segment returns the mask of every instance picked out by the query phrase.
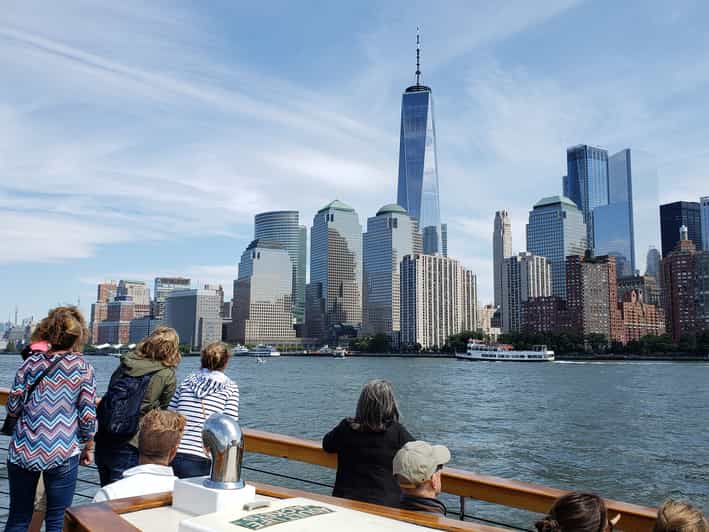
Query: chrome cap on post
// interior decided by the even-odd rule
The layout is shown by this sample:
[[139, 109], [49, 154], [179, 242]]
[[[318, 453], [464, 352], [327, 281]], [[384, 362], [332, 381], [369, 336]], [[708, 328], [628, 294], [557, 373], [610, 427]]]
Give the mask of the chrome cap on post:
[[224, 414], [213, 414], [205, 421], [202, 434], [204, 447], [210, 452], [212, 464], [210, 477], [204, 481], [204, 485], [209, 488], [229, 490], [242, 489], [245, 485], [241, 477], [241, 468], [244, 449], [244, 440], [242, 431], [236, 419]]

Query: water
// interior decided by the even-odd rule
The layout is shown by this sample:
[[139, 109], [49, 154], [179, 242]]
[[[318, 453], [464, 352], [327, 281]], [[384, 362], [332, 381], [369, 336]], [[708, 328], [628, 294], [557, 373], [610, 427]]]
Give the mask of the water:
[[[561, 488], [590, 490], [615, 499], [654, 506], [669, 496], [686, 498], [709, 511], [709, 386], [709, 363], [649, 363], [639, 362], [522, 364], [516, 363], [480, 363], [442, 359], [360, 358], [272, 358], [259, 365], [252, 357], [233, 358], [226, 372], [239, 383], [241, 394], [241, 419], [243, 426], [318, 440], [342, 418], [353, 414], [360, 387], [370, 378], [383, 377], [393, 382], [406, 427], [415, 437], [448, 446], [452, 454], [452, 467]], [[250, 454], [245, 464], [328, 483], [334, 482], [334, 470]], [[471, 512], [528, 526], [535, 516], [487, 504], [467, 503]], [[109, 357], [88, 357], [96, 369], [99, 391], [103, 392], [117, 360]], [[19, 358], [0, 356], [0, 386], [9, 386]], [[199, 358], [186, 358], [178, 369], [179, 379], [199, 367]], [[303, 489], [304, 485], [246, 472], [250, 478]], [[448, 506], [457, 507], [458, 501], [450, 498]]]

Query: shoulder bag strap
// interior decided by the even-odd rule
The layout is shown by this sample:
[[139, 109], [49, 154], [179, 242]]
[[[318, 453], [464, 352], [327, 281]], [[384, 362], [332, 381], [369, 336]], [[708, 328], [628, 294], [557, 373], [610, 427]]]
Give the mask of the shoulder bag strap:
[[24, 397], [23, 404], [27, 402], [34, 391], [40, 383], [55, 366], [63, 359], [64, 355], [60, 355], [54, 360], [50, 364], [31, 385]]

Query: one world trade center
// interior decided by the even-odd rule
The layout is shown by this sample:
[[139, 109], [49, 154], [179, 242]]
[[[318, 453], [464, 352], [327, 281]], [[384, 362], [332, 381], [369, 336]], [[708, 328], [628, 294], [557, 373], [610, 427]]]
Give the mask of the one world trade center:
[[417, 32], [417, 59], [416, 84], [407, 88], [402, 96], [400, 139], [400, 147], [397, 203], [408, 211], [410, 215], [418, 221], [423, 238], [423, 253], [434, 255], [447, 255], [446, 228], [441, 226], [434, 108], [431, 88], [420, 84], [420, 40]]

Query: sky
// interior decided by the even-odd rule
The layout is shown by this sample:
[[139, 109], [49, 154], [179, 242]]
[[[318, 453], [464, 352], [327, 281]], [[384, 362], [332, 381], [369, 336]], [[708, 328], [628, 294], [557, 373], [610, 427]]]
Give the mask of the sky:
[[567, 147], [585, 142], [615, 152], [630, 147], [644, 171], [634, 177], [634, 189], [643, 195], [636, 210], [638, 265], [642, 270], [648, 245], [658, 246], [657, 203], [709, 196], [709, 57], [709, 3], [698, 1], [529, 1], [361, 2], [124, 1], [120, 2], [4, 0], [0, 12], [0, 321], [18, 308], [19, 317], [40, 316], [57, 303], [79, 303], [87, 312], [96, 295], [96, 282], [112, 279], [183, 275], [198, 283], [222, 283], [229, 297], [239, 258], [252, 238], [255, 212], [295, 208], [309, 227], [317, 210], [335, 197], [355, 207], [363, 227], [380, 206], [396, 201], [401, 91], [414, 82], [416, 26], [421, 26], [423, 82], [433, 88], [437, 124], [441, 214], [449, 229], [449, 254], [477, 273], [479, 297], [482, 304], [492, 299], [492, 227], [495, 210], [508, 209], [513, 221], [513, 251], [525, 250], [524, 228], [532, 205], [543, 197], [560, 193]]

